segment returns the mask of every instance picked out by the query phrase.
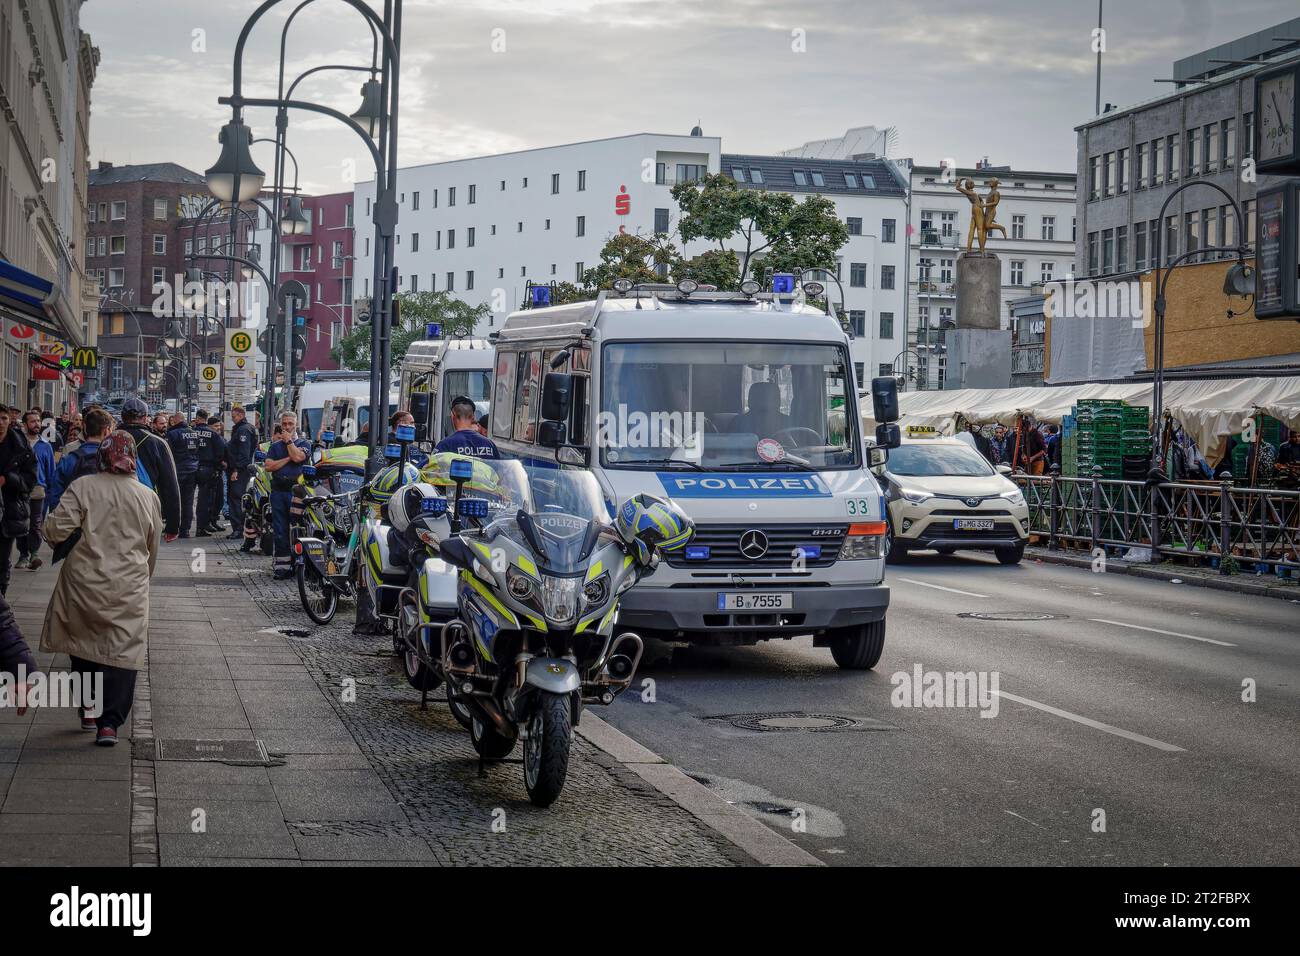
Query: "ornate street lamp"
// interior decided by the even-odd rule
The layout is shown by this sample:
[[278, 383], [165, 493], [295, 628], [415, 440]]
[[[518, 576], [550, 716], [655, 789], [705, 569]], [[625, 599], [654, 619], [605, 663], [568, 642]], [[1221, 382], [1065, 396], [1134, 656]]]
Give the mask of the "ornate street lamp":
[[[209, 190], [217, 199], [227, 202], [243, 202], [253, 198], [260, 193], [266, 178], [265, 174], [253, 161], [249, 147], [252, 141], [252, 131], [240, 120], [236, 118], [227, 123], [222, 129], [219, 135], [222, 151], [216, 163], [206, 171], [206, 180]], [[234, 195], [238, 180], [238, 198]]]
[[381, 122], [384, 112], [382, 86], [379, 80], [373, 78], [366, 81], [361, 88], [362, 104], [349, 118], [372, 140], [378, 136]]

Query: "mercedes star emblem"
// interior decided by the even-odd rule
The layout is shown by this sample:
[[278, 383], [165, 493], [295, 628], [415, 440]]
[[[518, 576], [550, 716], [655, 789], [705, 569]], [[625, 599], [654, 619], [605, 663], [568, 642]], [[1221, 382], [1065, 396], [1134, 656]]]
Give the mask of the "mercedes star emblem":
[[739, 539], [739, 550], [742, 556], [750, 560], [757, 560], [761, 558], [767, 553], [769, 545], [767, 536], [760, 530], [752, 529], [742, 533]]

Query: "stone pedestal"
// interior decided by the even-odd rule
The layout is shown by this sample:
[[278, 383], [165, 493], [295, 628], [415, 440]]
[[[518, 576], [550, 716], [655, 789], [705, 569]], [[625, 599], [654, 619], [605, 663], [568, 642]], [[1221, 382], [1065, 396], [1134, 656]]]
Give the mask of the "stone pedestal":
[[1012, 370], [1012, 333], [1008, 330], [957, 328], [946, 332], [946, 358], [945, 389], [974, 388], [1006, 388], [1010, 385]]
[[1001, 328], [1001, 287], [1002, 281], [1000, 261], [993, 253], [963, 253], [956, 261], [956, 324], [959, 329], [989, 329], [996, 330]]

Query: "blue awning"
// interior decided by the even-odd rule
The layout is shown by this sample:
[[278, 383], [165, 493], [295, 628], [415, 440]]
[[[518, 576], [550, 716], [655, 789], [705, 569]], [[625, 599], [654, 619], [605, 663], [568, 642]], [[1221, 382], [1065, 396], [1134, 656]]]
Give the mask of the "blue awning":
[[81, 330], [74, 316], [68, 314], [60, 289], [56, 283], [20, 268], [7, 261], [0, 260], [0, 311], [4, 316], [74, 345], [81, 344]]

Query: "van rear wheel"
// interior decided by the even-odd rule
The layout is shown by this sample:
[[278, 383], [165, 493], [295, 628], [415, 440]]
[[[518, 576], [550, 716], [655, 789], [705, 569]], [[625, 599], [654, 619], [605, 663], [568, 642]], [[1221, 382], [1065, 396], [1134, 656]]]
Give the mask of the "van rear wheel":
[[885, 637], [885, 619], [856, 626], [835, 629], [831, 632], [829, 644], [834, 661], [843, 669], [855, 670], [870, 669], [876, 665], [882, 655]]

